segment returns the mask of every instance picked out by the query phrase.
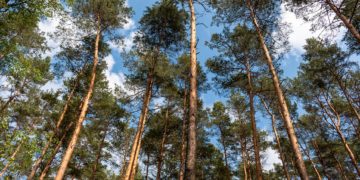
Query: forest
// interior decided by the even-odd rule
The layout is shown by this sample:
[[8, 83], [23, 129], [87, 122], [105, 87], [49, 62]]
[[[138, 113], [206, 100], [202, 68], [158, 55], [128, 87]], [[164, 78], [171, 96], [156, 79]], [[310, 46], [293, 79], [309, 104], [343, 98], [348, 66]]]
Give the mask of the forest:
[[283, 180], [335, 179], [352, 180], [360, 178], [360, 0], [0, 0], [0, 180], [68, 179], [115, 180], [166, 180], [170, 179], [189, 180]]

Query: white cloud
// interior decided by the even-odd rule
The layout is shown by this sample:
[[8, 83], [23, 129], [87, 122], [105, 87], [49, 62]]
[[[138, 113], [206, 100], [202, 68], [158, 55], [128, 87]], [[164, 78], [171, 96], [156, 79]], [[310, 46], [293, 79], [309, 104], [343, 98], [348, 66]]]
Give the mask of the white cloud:
[[262, 162], [263, 168], [263, 169], [267, 171], [275, 169], [274, 168], [274, 164], [282, 163], [281, 162], [281, 160], [279, 158], [279, 153], [275, 150], [271, 148], [268, 148], [264, 151], [266, 152], [261, 153], [265, 158], [266, 159]]
[[105, 60], [108, 66], [107, 71], [106, 69], [105, 74], [109, 83], [109, 87], [113, 90], [115, 89], [116, 85], [120, 87], [125, 90], [126, 90], [125, 85], [124, 87], [125, 79], [125, 75], [122, 73], [117, 73], [113, 72], [113, 68], [115, 64], [115, 61], [112, 55], [108, 55], [110, 56], [105, 57], [104, 61]]
[[130, 30], [135, 28], [135, 23], [133, 19], [127, 19], [127, 23], [124, 25], [123, 29], [126, 30]]
[[55, 55], [59, 52], [60, 52], [60, 42], [57, 40], [53, 38], [51, 38], [51, 34], [52, 34], [56, 31], [57, 27], [60, 23], [60, 18], [59, 16], [55, 16], [53, 17], [44, 19], [39, 22], [38, 26], [41, 32], [43, 32], [46, 40], [47, 46], [51, 49], [45, 52], [44, 57], [49, 56], [49, 57], [53, 57]]
[[63, 79], [53, 79], [55, 80], [48, 81], [45, 85], [41, 87], [41, 90], [46, 91], [55, 91], [61, 89], [63, 86]]
[[310, 31], [311, 27], [311, 23], [306, 22], [302, 19], [301, 18], [297, 18], [296, 15], [288, 10], [286, 10], [284, 6], [281, 7], [282, 15], [281, 13], [282, 22], [290, 24], [290, 25], [292, 32], [289, 36], [289, 42], [293, 49], [303, 52], [303, 47], [306, 43], [306, 39], [310, 38], [315, 36], [315, 37], [319, 35], [319, 33], [314, 32]]
[[125, 50], [128, 50], [126, 51], [130, 50], [130, 49], [133, 45], [133, 41], [136, 35], [136, 32], [131, 32], [129, 36], [124, 39], [124, 46]]

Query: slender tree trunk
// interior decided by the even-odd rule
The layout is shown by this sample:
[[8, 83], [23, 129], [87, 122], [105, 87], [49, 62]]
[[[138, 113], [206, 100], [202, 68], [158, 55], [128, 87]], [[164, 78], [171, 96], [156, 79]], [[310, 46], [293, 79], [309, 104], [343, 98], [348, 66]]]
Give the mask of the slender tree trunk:
[[1, 115], [3, 115], [4, 111], [9, 105], [18, 95], [17, 91], [15, 94], [9, 97], [9, 98], [6, 102], [1, 108], [0, 111]]
[[348, 179], [346, 175], [345, 171], [342, 165], [336, 157], [334, 152], [333, 154], [332, 152], [332, 155], [335, 160], [338, 167], [339, 168], [337, 168], [339, 173], [342, 175], [345, 180], [347, 180]]
[[322, 180], [322, 178], [318, 170], [316, 165], [312, 159], [310, 155], [309, 148], [307, 146], [305, 140], [303, 144], [306, 146], [304, 148], [300, 143], [300, 145], [311, 164], [317, 176], [317, 178], [318, 180]]
[[126, 169], [127, 165], [127, 161], [126, 158], [128, 157], [129, 151], [128, 153], [128, 148], [126, 148], [130, 146], [130, 139], [131, 133], [130, 135], [129, 131], [126, 131], [125, 140], [123, 147], [123, 151], [122, 164], [121, 162], [122, 168], [121, 166], [119, 174], [120, 180], [121, 180], [125, 178]]
[[101, 141], [99, 145], [99, 148], [97, 153], [95, 162], [92, 169], [92, 174], [90, 179], [94, 180], [97, 178], [95, 178], [97, 170], [98, 165], [101, 157], [101, 153], [105, 142], [105, 139], [107, 134], [108, 128], [107, 130], [108, 125], [107, 124], [104, 132], [104, 136], [103, 134]]
[[26, 79], [27, 81], [26, 77], [22, 82], [21, 86], [17, 89], [15, 89], [15, 91], [13, 95], [11, 95], [4, 105], [1, 107], [0, 112], [0, 116], [2, 116], [3, 115], [6, 108], [14, 101], [16, 97], [20, 95], [20, 90], [21, 92], [26, 84]]
[[82, 106], [78, 121], [76, 125], [75, 130], [73, 134], [70, 142], [64, 156], [59, 168], [59, 169], [55, 178], [55, 180], [62, 180], [63, 178], [69, 162], [70, 162], [72, 154], [74, 150], [78, 140], [82, 126], [82, 124], [85, 119], [86, 114], [91, 96], [94, 88], [94, 86], [96, 75], [96, 71], [98, 63], [98, 51], [100, 38], [101, 34], [100, 25], [100, 19], [98, 14], [97, 21], [98, 21], [96, 37], [95, 44], [94, 56], [93, 65], [90, 82], [87, 94], [86, 95], [83, 100]]
[[355, 156], [347, 142], [345, 137], [343, 134], [341, 128], [340, 130], [340, 125], [341, 121], [340, 116], [332, 104], [326, 97], [324, 94], [324, 96], [328, 105], [337, 119], [337, 121], [335, 121], [328, 110], [320, 100], [318, 97], [318, 102], [327, 115], [331, 120], [333, 124], [333, 126], [341, 140], [343, 145], [349, 156], [351, 160], [351, 161], [355, 168], [357, 172], [358, 176], [360, 176], [360, 168], [358, 165], [358, 163]]
[[126, 171], [124, 179], [127, 180], [132, 180], [135, 178], [136, 168], [137, 170], [138, 156], [140, 151], [142, 134], [144, 130], [147, 117], [148, 109], [152, 94], [153, 80], [153, 75], [154, 69], [152, 68], [149, 73], [147, 79], [147, 83], [146, 92], [144, 96], [142, 111], [139, 120], [137, 131], [135, 136], [134, 139], [131, 152], [129, 162]]
[[306, 169], [299, 146], [292, 122], [287, 105], [285, 99], [284, 95], [280, 86], [280, 84], [278, 76], [272, 61], [272, 58], [268, 49], [265, 43], [260, 27], [258, 23], [250, 0], [246, 0], [246, 3], [250, 12], [251, 18], [253, 22], [253, 24], [256, 29], [258, 36], [259, 41], [262, 48], [264, 52], [266, 59], [265, 59], [269, 67], [269, 69], [271, 73], [275, 91], [277, 95], [281, 111], [284, 117], [284, 123], [287, 133], [289, 137], [290, 143], [295, 155], [296, 159], [296, 166], [298, 170], [300, 177], [304, 180], [309, 180], [308, 175]]
[[289, 180], [291, 179], [289, 174], [288, 171], [284, 154], [282, 150], [281, 143], [277, 130], [276, 125], [275, 116], [270, 110], [270, 109], [266, 103], [262, 98], [260, 98], [266, 110], [271, 117], [272, 121], [272, 128], [276, 139], [278, 151], [279, 151], [280, 157], [282, 164], [285, 175], [287, 180]]
[[349, 105], [351, 109], [355, 115], [358, 121], [359, 124], [360, 122], [360, 115], [357, 110], [354, 106], [353, 100], [351, 96], [349, 94], [344, 83], [340, 77], [339, 78], [336, 74], [335, 76], [336, 80], [338, 83], [342, 92], [344, 93], [345, 98], [346, 98]]
[[331, 177], [327, 174], [326, 169], [326, 164], [323, 159], [317, 143], [316, 140], [312, 140], [311, 143], [313, 145], [316, 155], [317, 156], [320, 163], [322, 167], [322, 170], [323, 174], [328, 178], [326, 179], [331, 179]]
[[315, 172], [318, 178], [318, 180], [322, 180], [322, 178], [316, 166], [316, 165], [311, 158], [309, 154], [308, 150], [305, 150], [305, 154], [307, 155], [309, 160], [312, 165]]
[[11, 164], [13, 159], [14, 159], [17, 154], [22, 146], [24, 142], [24, 140], [22, 140], [19, 144], [15, 150], [12, 154], [11, 157], [10, 157], [8, 162], [0, 172], [0, 178], [2, 177]]
[[183, 180], [185, 175], [185, 169], [186, 153], [186, 149], [187, 141], [186, 143], [187, 138], [186, 134], [187, 126], [187, 115], [185, 114], [189, 113], [187, 111], [187, 92], [188, 90], [185, 83], [184, 89], [183, 106], [183, 112], [182, 129], [182, 137], [181, 150], [180, 165], [179, 176], [179, 180]]
[[360, 176], [360, 169], [358, 165], [358, 161], [357, 161], [355, 156], [349, 145], [346, 140], [346, 139], [343, 134], [340, 128], [341, 127], [336, 126], [336, 131], [340, 137], [345, 149], [347, 152], [351, 160], [351, 161], [355, 168], [357, 172], [358, 176]]
[[50, 142], [53, 137], [50, 137], [50, 140], [47, 142], [42, 151], [41, 154], [35, 162], [31, 171], [31, 172], [28, 177], [28, 180], [32, 180], [34, 177], [38, 168], [39, 168], [40, 164], [46, 153], [48, 149], [49, 148], [51, 143]]
[[38, 158], [35, 162], [31, 171], [28, 177], [28, 180], [29, 180], [33, 179], [36, 173], [36, 172], [40, 165], [44, 157], [52, 142], [54, 135], [58, 133], [60, 126], [61, 125], [69, 106], [70, 102], [71, 102], [75, 92], [75, 90], [77, 87], [79, 83], [81, 74], [82, 74], [83, 70], [82, 69], [78, 75], [77, 74], [76, 80], [72, 89], [68, 96], [62, 112], [61, 113], [58, 120], [56, 124], [55, 133], [52, 135], [51, 136], [46, 144], [43, 149], [40, 156]]
[[59, 141], [52, 153], [49, 159], [46, 164], [44, 169], [42, 171], [39, 178], [41, 180], [43, 180], [47, 174], [47, 173], [49, 170], [52, 163], [55, 158], [56, 155], [60, 149], [62, 145], [62, 143], [63, 143], [68, 132], [72, 126], [73, 124], [73, 122], [72, 122], [66, 127], [65, 131]]
[[165, 122], [163, 135], [160, 147], [159, 155], [158, 160], [157, 169], [157, 173], [156, 180], [160, 180], [161, 178], [162, 160], [163, 162], [164, 147], [166, 142], [168, 127], [169, 106], [166, 111], [165, 118]]
[[[226, 168], [229, 169], [227, 157], [228, 157], [227, 153], [227, 149], [225, 143], [223, 135], [221, 135], [221, 143], [223, 147], [224, 153], [224, 159]], [[222, 132], [221, 134], [223, 134]]]
[[190, 82], [190, 99], [189, 104], [190, 102], [189, 117], [189, 148], [186, 166], [186, 173], [188, 177], [187, 179], [191, 180], [195, 180], [196, 178], [195, 166], [196, 162], [196, 126], [197, 104], [197, 68], [196, 45], [196, 22], [195, 11], [194, 7], [193, 0], [189, 0], [189, 5], [191, 16], [191, 23], [190, 21], [191, 26], [190, 53], [190, 69], [191, 73]]
[[255, 159], [256, 167], [256, 179], [258, 180], [262, 180], [262, 169], [260, 156], [259, 139], [257, 130], [256, 125], [255, 114], [254, 101], [254, 97], [252, 83], [252, 77], [250, 68], [250, 64], [248, 60], [246, 60], [246, 65], [247, 81], [248, 85], [247, 89], [249, 98], [250, 112], [250, 117], [251, 123], [252, 133], [254, 148]]
[[243, 163], [244, 176], [244, 180], [248, 180], [249, 179], [248, 176], [248, 172], [247, 172], [248, 170], [247, 165], [248, 161], [247, 160], [246, 149], [246, 145], [244, 140], [241, 140], [241, 151]]
[[325, 0], [325, 2], [335, 13], [338, 18], [343, 22], [345, 26], [350, 32], [356, 40], [360, 43], [360, 36], [359, 32], [346, 16], [342, 15], [339, 8], [335, 6], [331, 0]]

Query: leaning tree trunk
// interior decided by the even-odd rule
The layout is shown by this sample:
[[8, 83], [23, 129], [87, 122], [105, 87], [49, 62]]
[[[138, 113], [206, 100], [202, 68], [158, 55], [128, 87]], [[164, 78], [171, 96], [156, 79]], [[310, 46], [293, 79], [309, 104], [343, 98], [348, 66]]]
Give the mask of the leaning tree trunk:
[[326, 175], [327, 179], [331, 179], [331, 178], [326, 171], [326, 163], [325, 163], [323, 158], [321, 154], [321, 152], [316, 141], [317, 140], [311, 140], [311, 144], [313, 145], [316, 155], [322, 167], [322, 171], [325, 177]]
[[44, 179], [46, 175], [49, 170], [52, 163], [55, 158], [56, 155], [60, 149], [62, 145], [62, 143], [63, 143], [68, 132], [72, 126], [73, 124], [73, 122], [69, 123], [71, 124], [68, 124], [65, 130], [65, 131], [59, 141], [50, 157], [45, 166], [45, 167], [41, 173], [39, 179], [42, 180]]
[[0, 109], [0, 113], [1, 117], [3, 115], [5, 110], [15, 99], [17, 97], [20, 95], [20, 91], [22, 91], [26, 83], [26, 79], [25, 78], [22, 82], [21, 88], [20, 86], [19, 88], [15, 90], [14, 94], [9, 97], [9, 98], [5, 103]]
[[276, 140], [277, 146], [280, 156], [280, 157], [282, 164], [285, 175], [287, 180], [290, 180], [291, 178], [288, 171], [284, 154], [282, 150], [281, 142], [278, 134], [276, 126], [275, 115], [271, 112], [269, 107], [266, 103], [261, 97], [260, 99], [263, 104], [265, 109], [271, 117], [272, 123], [272, 127]]
[[250, 116], [252, 132], [252, 137], [253, 141], [255, 158], [256, 170], [256, 179], [258, 180], [262, 180], [262, 169], [260, 156], [259, 139], [257, 130], [256, 125], [255, 114], [254, 101], [254, 97], [252, 83], [252, 77], [251, 73], [250, 64], [248, 60], [246, 60], [246, 66], [247, 82], [247, 86], [248, 84], [247, 90], [249, 98], [250, 112]]
[[350, 21], [348, 18], [341, 13], [339, 8], [330, 0], [325, 0], [325, 2], [335, 13], [338, 18], [343, 22], [345, 26], [350, 32], [356, 40], [360, 43], [360, 36], [359, 32], [356, 28]]
[[156, 180], [160, 180], [161, 178], [162, 160], [163, 162], [164, 147], [166, 142], [168, 127], [168, 119], [169, 109], [167, 108], [165, 116], [165, 122], [163, 135], [160, 147], [159, 155], [158, 160], [157, 169], [157, 173]]
[[84, 67], [79, 73], [76, 78], [76, 80], [72, 89], [68, 96], [62, 112], [61, 113], [58, 120], [57, 121], [55, 131], [55, 133], [51, 135], [51, 136], [46, 144], [43, 149], [40, 156], [38, 158], [35, 162], [31, 171], [28, 177], [28, 180], [29, 180], [33, 179], [35, 175], [37, 170], [39, 167], [44, 157], [52, 142], [54, 135], [58, 133], [60, 126], [61, 125], [70, 104], [74, 95], [76, 89], [78, 85], [80, 80], [80, 76], [81, 76], [84, 69]]
[[148, 109], [152, 94], [152, 90], [153, 84], [154, 78], [153, 80], [154, 66], [150, 71], [147, 78], [147, 82], [146, 91], [144, 97], [142, 111], [140, 116], [137, 130], [136, 134], [134, 138], [131, 152], [129, 161], [124, 178], [126, 180], [134, 180], [137, 167], [138, 160], [138, 156], [140, 151], [142, 134], [144, 130], [148, 112]]
[[347, 152], [351, 160], [351, 161], [355, 168], [359, 177], [360, 177], [360, 168], [358, 164], [358, 161], [357, 161], [355, 156], [352, 150], [346, 140], [346, 139], [343, 134], [341, 130], [340, 131], [340, 127], [336, 126], [336, 131], [340, 137], [345, 149]]
[[266, 58], [265, 59], [268, 65], [270, 72], [271, 73], [275, 91], [277, 95], [282, 115], [283, 113], [284, 119], [283, 117], [285, 127], [288, 135], [289, 137], [290, 143], [295, 155], [296, 159], [296, 166], [300, 175], [301, 179], [305, 180], [309, 179], [308, 176], [306, 169], [299, 146], [292, 122], [287, 105], [285, 99], [284, 95], [280, 86], [280, 84], [278, 76], [272, 61], [272, 58], [268, 49], [265, 43], [259, 24], [258, 24], [256, 16], [252, 6], [250, 0], [246, 0], [246, 3], [250, 11], [251, 18], [253, 22], [253, 24], [256, 29], [258, 36], [259, 42]]
[[[348, 94], [350, 93], [348, 92], [344, 83], [340, 78], [339, 76], [335, 74], [335, 78], [339, 85], [341, 90], [343, 93], [351, 109], [355, 115], [358, 121], [359, 124], [360, 122], [360, 115], [357, 110], [355, 106], [354, 107], [354, 102], [352, 97]], [[358, 131], [357, 133], [359, 133]]]
[[352, 150], [346, 140], [345, 136], [344, 136], [340, 127], [340, 125], [341, 121], [340, 116], [333, 105], [326, 97], [326, 95], [324, 95], [326, 102], [332, 111], [335, 116], [337, 121], [335, 121], [328, 110], [325, 106], [320, 100], [319, 97], [317, 100], [321, 107], [325, 112], [332, 122], [333, 124], [333, 126], [341, 140], [343, 145], [349, 156], [353, 165], [357, 172], [358, 176], [360, 176], [360, 167], [358, 166], [358, 162]]
[[191, 16], [190, 21], [191, 27], [190, 50], [190, 70], [191, 74], [190, 81], [190, 97], [189, 104], [190, 102], [189, 117], [189, 143], [188, 141], [189, 146], [186, 167], [186, 173], [188, 177], [187, 179], [192, 180], [196, 179], [195, 169], [196, 159], [196, 126], [197, 104], [197, 68], [196, 45], [196, 22], [195, 11], [194, 7], [193, 0], [189, 0], [189, 5]]
[[187, 92], [188, 90], [185, 83], [184, 89], [183, 106], [183, 112], [182, 129], [182, 135], [181, 150], [180, 165], [179, 176], [179, 180], [183, 180], [184, 179], [185, 171], [186, 152], [186, 148], [187, 142], [186, 143], [187, 137], [186, 139], [187, 121]]
[[11, 164], [12, 161], [10, 160], [13, 160], [19, 151], [21, 147], [24, 142], [24, 140], [22, 140], [19, 144], [15, 150], [12, 154], [10, 158], [9, 157], [9, 161], [0, 172], [0, 178], [2, 177], [8, 168]]
[[55, 178], [57, 180], [62, 180], [64, 176], [66, 170], [78, 140], [82, 126], [82, 124], [85, 119], [90, 99], [93, 92], [95, 82], [97, 65], [98, 65], [98, 52], [100, 37], [101, 36], [100, 21], [99, 14], [97, 20], [98, 21], [95, 45], [93, 64], [93, 68], [92, 69], [90, 82], [87, 93], [83, 100], [80, 115], [70, 142], [64, 156], [59, 168], [59, 169]]

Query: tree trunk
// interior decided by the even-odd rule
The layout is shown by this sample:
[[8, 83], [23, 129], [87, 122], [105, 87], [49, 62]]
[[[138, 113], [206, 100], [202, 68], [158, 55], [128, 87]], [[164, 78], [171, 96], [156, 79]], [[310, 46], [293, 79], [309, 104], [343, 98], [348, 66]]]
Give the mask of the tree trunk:
[[10, 158], [9, 157], [9, 161], [0, 172], [0, 178], [2, 177], [10, 165], [11, 165], [12, 161], [15, 157], [19, 151], [22, 146], [22, 145], [24, 142], [24, 140], [22, 140], [19, 144], [15, 150], [12, 154]]
[[100, 25], [100, 19], [98, 14], [97, 22], [98, 20], [98, 25], [97, 29], [95, 45], [94, 56], [93, 65], [90, 82], [87, 94], [86, 95], [83, 100], [82, 106], [78, 121], [76, 125], [75, 129], [70, 142], [64, 156], [59, 168], [59, 169], [55, 178], [55, 180], [62, 180], [64, 176], [68, 164], [71, 159], [72, 154], [74, 150], [78, 140], [82, 126], [82, 124], [85, 119], [86, 114], [91, 96], [94, 88], [94, 86], [96, 75], [96, 71], [98, 63], [98, 51], [100, 38], [101, 34]]
[[359, 169], [358, 163], [355, 156], [347, 142], [341, 130], [337, 125], [336, 127], [336, 131], [340, 137], [345, 149], [347, 152], [351, 160], [351, 161], [355, 168], [357, 172], [358, 176], [360, 176], [360, 167]]
[[[228, 160], [227, 156], [228, 157], [227, 153], [227, 149], [224, 139], [223, 135], [221, 135], [221, 143], [223, 147], [224, 153], [224, 159], [226, 168], [229, 170]], [[220, 131], [222, 132], [221, 129]]]
[[45, 166], [45, 167], [41, 173], [41, 174], [39, 178], [41, 180], [43, 180], [44, 179], [46, 175], [49, 170], [53, 160], [54, 160], [56, 155], [61, 147], [63, 142], [64, 142], [66, 136], [68, 132], [73, 124], [73, 122], [72, 122], [66, 127], [65, 131], [62, 136], [55, 148], [51, 156], [47, 162]]
[[39, 166], [43, 159], [52, 142], [54, 135], [58, 133], [60, 126], [68, 109], [70, 103], [74, 95], [74, 93], [79, 83], [80, 79], [80, 75], [82, 74], [83, 70], [77, 75], [77, 76], [76, 80], [72, 89], [68, 96], [62, 112], [60, 115], [56, 125], [55, 131], [53, 135], [51, 135], [51, 136], [46, 144], [43, 149], [40, 156], [38, 158], [35, 162], [32, 169], [30, 175], [29, 173], [28, 180], [29, 180], [33, 179]]
[[316, 165], [313, 161], [311, 157], [309, 152], [309, 148], [307, 146], [305, 140], [303, 144], [306, 146], [304, 148], [300, 143], [300, 145], [311, 164], [317, 176], [317, 178], [318, 180], [322, 180], [322, 178], [318, 170]]
[[284, 154], [282, 150], [281, 143], [277, 130], [276, 125], [275, 116], [270, 110], [270, 109], [266, 103], [261, 97], [260, 99], [264, 106], [264, 107], [268, 113], [271, 117], [272, 123], [272, 128], [276, 139], [278, 151], [279, 151], [280, 157], [282, 164], [285, 175], [287, 180], [289, 180], [291, 179], [289, 174], [288, 171]]
[[325, 2], [335, 13], [338, 18], [343, 22], [345, 26], [350, 32], [356, 40], [360, 43], [360, 35], [358, 31], [355, 27], [350, 21], [347, 17], [342, 14], [341, 13], [339, 8], [335, 6], [331, 0], [325, 0]]
[[149, 104], [151, 99], [152, 93], [153, 82], [153, 78], [154, 68], [152, 68], [149, 73], [147, 79], [147, 83], [146, 92], [144, 96], [144, 98], [142, 110], [139, 120], [137, 131], [135, 136], [134, 139], [131, 152], [129, 161], [126, 172], [124, 178], [126, 180], [134, 180], [138, 161], [138, 156], [140, 151], [142, 134], [144, 130], [147, 117], [148, 109]]
[[247, 162], [248, 164], [247, 160], [246, 151], [246, 146], [245, 141], [241, 141], [241, 152], [243, 164], [244, 178], [244, 180], [248, 180], [247, 167]]
[[13, 102], [16, 97], [20, 95], [20, 91], [22, 91], [26, 83], [27, 78], [26, 80], [25, 78], [22, 82], [21, 86], [17, 89], [15, 89], [15, 91], [13, 95], [11, 95], [4, 105], [1, 107], [0, 112], [0, 116], [3, 116], [5, 109]]
[[309, 179], [299, 146], [292, 122], [287, 105], [285, 99], [284, 95], [280, 86], [280, 84], [277, 73], [272, 62], [272, 58], [266, 45], [259, 25], [256, 18], [255, 13], [251, 4], [250, 0], [246, 0], [246, 3], [250, 12], [251, 18], [253, 22], [253, 24], [256, 29], [258, 36], [259, 41], [262, 48], [264, 52], [266, 59], [265, 59], [268, 65], [270, 72], [271, 73], [275, 91], [277, 95], [281, 111], [284, 117], [284, 123], [287, 133], [289, 137], [290, 143], [294, 152], [296, 159], [296, 166], [298, 170], [300, 176], [302, 180], [307, 180]]
[[248, 85], [247, 90], [249, 98], [250, 112], [250, 116], [252, 132], [252, 135], [254, 147], [255, 160], [256, 166], [256, 179], [258, 180], [262, 180], [262, 171], [260, 155], [259, 140], [258, 134], [256, 126], [255, 114], [254, 101], [254, 97], [252, 83], [252, 77], [251, 73], [250, 64], [248, 60], [246, 60], [246, 67], [247, 81]]
[[189, 5], [191, 16], [191, 23], [190, 21], [191, 26], [190, 53], [190, 69], [191, 73], [190, 82], [190, 99], [189, 104], [190, 102], [189, 117], [189, 147], [187, 160], [186, 167], [186, 173], [188, 177], [187, 179], [191, 180], [195, 180], [196, 178], [195, 170], [196, 158], [196, 126], [197, 104], [197, 68], [196, 45], [196, 22], [195, 11], [194, 7], [193, 0], [189, 0]]
[[185, 170], [186, 152], [187, 138], [186, 134], [187, 126], [187, 92], [188, 90], [185, 83], [184, 89], [183, 106], [183, 112], [182, 129], [182, 135], [181, 150], [180, 165], [179, 176], [179, 180], [183, 180], [185, 175]]
[[357, 111], [357, 110], [354, 106], [352, 97], [349, 94], [344, 83], [340, 77], [336, 75], [335, 74], [335, 78], [339, 85], [341, 90], [344, 94], [345, 98], [346, 98], [349, 105], [351, 109], [355, 115], [358, 121], [359, 124], [360, 122], [360, 115]]
[[[340, 128], [340, 123], [341, 121], [340, 116], [332, 104], [327, 98], [326, 101], [326, 102], [330, 108], [337, 119], [337, 121], [335, 121], [328, 110], [320, 100], [319, 98], [318, 101], [318, 102], [327, 115], [331, 120], [333, 122], [333, 126], [341, 140], [343, 145], [349, 156], [351, 160], [351, 161], [355, 168], [357, 172], [358, 176], [360, 176], [360, 169], [359, 167], [355, 156], [347, 142], [345, 137], [343, 134], [341, 129]], [[325, 94], [324, 97], [326, 98]]]
[[165, 122], [163, 135], [160, 147], [159, 155], [158, 160], [157, 169], [157, 173], [156, 180], [160, 180], [161, 178], [162, 160], [163, 162], [164, 147], [166, 142], [168, 127], [169, 106], [166, 111], [165, 118]]
[[108, 128], [107, 130], [108, 125], [107, 124], [104, 132], [104, 136], [103, 134], [99, 147], [96, 157], [96, 159], [94, 165], [92, 169], [92, 174], [90, 179], [95, 180], [96, 173], [99, 162], [101, 157], [101, 153], [105, 142], [106, 134], [107, 136], [107, 132]]
[[320, 163], [322, 167], [322, 170], [323, 174], [328, 178], [326, 179], [331, 179], [331, 177], [327, 174], [326, 169], [326, 163], [325, 163], [321, 154], [321, 152], [316, 141], [317, 140], [311, 140], [311, 144], [313, 145], [316, 155], [317, 156]]

